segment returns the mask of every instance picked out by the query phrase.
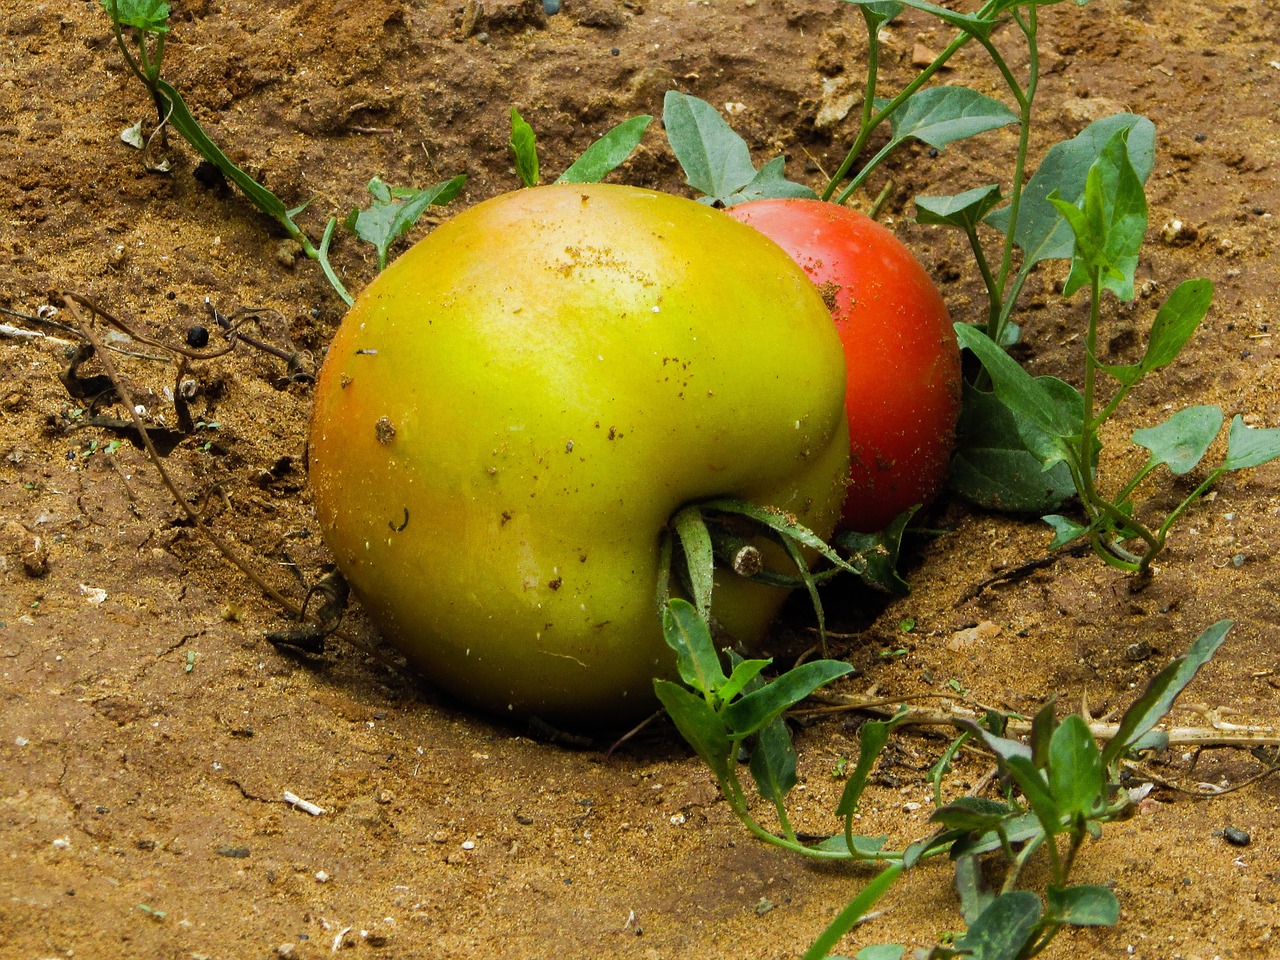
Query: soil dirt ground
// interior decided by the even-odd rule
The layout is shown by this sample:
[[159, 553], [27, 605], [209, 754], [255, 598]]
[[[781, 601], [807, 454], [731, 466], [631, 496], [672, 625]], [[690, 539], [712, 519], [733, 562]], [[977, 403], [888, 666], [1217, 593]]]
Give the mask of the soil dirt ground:
[[[0, 958], [318, 958], [336, 953], [403, 958], [778, 958], [798, 956], [871, 874], [817, 867], [751, 840], [674, 733], [660, 723], [610, 755], [608, 739], [573, 749], [460, 710], [422, 681], [342, 642], [317, 657], [289, 657], [263, 638], [291, 623], [194, 528], [128, 433], [84, 425], [90, 411], [63, 386], [64, 344], [0, 338]], [[506, 140], [512, 104], [537, 128], [545, 170], [560, 170], [609, 125], [637, 113], [659, 114], [664, 91], [677, 88], [727, 108], [759, 160], [784, 151], [790, 176], [819, 185], [851, 138], [851, 118], [818, 130], [825, 78], [860, 74], [866, 47], [857, 8], [832, 0], [570, 0], [546, 19], [493, 2], [475, 23], [458, 0], [176, 0], [165, 72], [225, 150], [284, 199], [317, 237], [325, 218], [364, 203], [369, 179], [420, 185], [467, 173], [459, 209], [517, 185]], [[1069, 552], [1009, 580], [986, 581], [1046, 554], [1044, 525], [944, 501], [929, 520], [942, 534], [912, 551], [909, 597], [867, 608], [831, 590], [835, 651], [862, 671], [838, 690], [934, 695], [1028, 713], [1051, 694], [1100, 716], [1123, 706], [1207, 625], [1229, 616], [1237, 625], [1172, 717], [1178, 724], [1280, 724], [1280, 466], [1229, 477], [1181, 523], [1146, 590], [1087, 555]], [[151, 172], [119, 133], [155, 113], [118, 53], [97, 3], [0, 3], [0, 307], [30, 315], [78, 291], [157, 338], [180, 342], [207, 311], [262, 310], [261, 338], [320, 356], [344, 311], [317, 269], [174, 138], [170, 173]], [[1041, 7], [1044, 76], [1035, 156], [1098, 116], [1125, 108], [1151, 117], [1159, 131], [1149, 239], [1138, 279], [1159, 292], [1200, 274], [1217, 284], [1215, 307], [1183, 357], [1123, 409], [1115, 435], [1162, 420], [1172, 406], [1212, 402], [1256, 425], [1280, 426], [1275, 218], [1280, 212], [1280, 15], [1271, 0], [1196, 3], [1102, 1]], [[1139, 813], [1084, 849], [1078, 879], [1113, 884], [1123, 909], [1118, 927], [1062, 935], [1050, 957], [1251, 958], [1280, 955], [1280, 783], [1274, 777], [1208, 801], [1182, 791], [1240, 784], [1265, 766], [1244, 750], [1173, 750], [1149, 769], [1162, 781]], [[193, 411], [207, 427], [174, 443], [163, 460], [182, 495], [279, 590], [298, 601], [327, 559], [309, 507], [303, 444], [310, 394], [272, 355], [241, 349], [192, 367]], [[898, 157], [884, 214], [935, 275], [956, 319], [971, 319], [984, 300], [960, 238], [913, 224], [910, 198], [1006, 179], [1007, 133], [929, 153], [913, 148]], [[927, 832], [928, 770], [945, 741], [914, 732], [895, 740], [862, 811], [863, 825], [902, 844]], [[923, 946], [960, 924], [945, 864], [930, 864], [906, 876], [841, 949], [889, 940]], [[857, 714], [802, 722], [796, 825], [814, 833], [833, 830], [839, 759], [857, 755]], [[1081, 356], [1081, 305], [1053, 295], [1060, 265], [1037, 275], [1022, 318], [1030, 369], [1074, 380]], [[687, 194], [658, 129], [614, 179]], [[917, 43], [939, 50], [947, 38], [913, 14], [888, 29], [885, 79], [902, 83]], [[116, 356], [150, 416], [170, 409], [174, 365]], [[1160, 295], [1115, 313], [1103, 341], [1108, 357], [1133, 362]], [[995, 74], [976, 52], [959, 55], [943, 78], [997, 94]], [[785, 661], [814, 643], [799, 608], [777, 628], [773, 650]], [[332, 255], [356, 290], [374, 273], [369, 254], [341, 235]], [[955, 791], [984, 774], [984, 763], [966, 758], [946, 784]], [[1202, 474], [1151, 489], [1166, 504]], [[315, 817], [284, 802], [286, 790], [323, 808]], [[1160, 228], [1175, 218], [1191, 228], [1165, 243]], [[1246, 831], [1248, 847], [1226, 843], [1225, 827]], [[347, 628], [373, 641], [356, 609]]]

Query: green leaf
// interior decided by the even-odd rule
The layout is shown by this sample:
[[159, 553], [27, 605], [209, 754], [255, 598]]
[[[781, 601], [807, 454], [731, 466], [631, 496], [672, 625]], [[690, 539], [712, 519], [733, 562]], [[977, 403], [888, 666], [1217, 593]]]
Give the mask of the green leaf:
[[1104, 779], [1099, 747], [1085, 720], [1079, 714], [1071, 714], [1065, 718], [1052, 735], [1049, 752], [1049, 786], [1057, 805], [1063, 813], [1089, 817], [1103, 802]]
[[616, 125], [588, 147], [586, 151], [557, 179], [556, 183], [597, 183], [632, 155], [653, 117], [645, 114], [631, 118]]
[[867, 24], [869, 34], [874, 36], [881, 27], [900, 14], [903, 8], [903, 4], [894, 0], [843, 0], [858, 6]]
[[909, 591], [909, 585], [897, 571], [903, 537], [910, 521], [920, 508], [918, 504], [898, 515], [884, 530], [869, 534], [851, 530], [840, 533], [834, 539], [835, 545], [845, 552], [849, 566], [862, 581], [873, 588], [894, 596], [905, 596]]
[[166, 0], [100, 0], [100, 4], [121, 27], [131, 27], [145, 33], [162, 34], [168, 31], [168, 19], [170, 15], [170, 7]]
[[679, 598], [669, 600], [663, 615], [664, 636], [668, 645], [676, 652], [678, 673], [686, 684], [705, 697], [713, 696], [727, 680], [706, 623], [691, 604]]
[[699, 506], [690, 506], [678, 511], [673, 518], [672, 523], [684, 552], [689, 583], [698, 615], [705, 623], [710, 621], [711, 596], [714, 583], [714, 551], [711, 537]]
[[772, 659], [758, 659], [748, 660], [736, 659], [736, 654], [730, 649], [730, 656], [733, 661], [733, 668], [728, 678], [721, 686], [717, 692], [721, 699], [726, 702], [730, 701], [755, 681], [763, 670], [772, 663]]
[[905, 946], [886, 944], [872, 945], [862, 948], [855, 956], [854, 960], [900, 960], [906, 950]]
[[797, 757], [790, 733], [782, 717], [778, 717], [760, 729], [750, 759], [749, 768], [761, 796], [775, 803], [780, 803], [797, 783]]
[[1013, 756], [1005, 760], [1008, 771], [1047, 834], [1056, 833], [1062, 831], [1062, 817], [1064, 811], [1049, 787], [1042, 772], [1034, 765], [1029, 757]]
[[921, 224], [953, 226], [968, 232], [972, 231], [1002, 198], [1000, 184], [993, 184], [949, 196], [918, 196], [913, 199], [917, 209], [916, 221]]
[[366, 210], [353, 210], [344, 221], [345, 226], [363, 240], [373, 245], [377, 252], [378, 270], [386, 269], [389, 247], [413, 226], [430, 205], [442, 206], [452, 201], [459, 194], [466, 179], [464, 174], [421, 190], [391, 187], [375, 176], [366, 187], [375, 199]]
[[931, 816], [929, 821], [941, 824], [946, 829], [980, 833], [984, 833], [993, 830], [1012, 814], [1018, 813], [1006, 804], [985, 798], [968, 796], [958, 798], [949, 803], [937, 808]]
[[909, 715], [906, 711], [900, 711], [896, 716], [887, 721], [868, 721], [859, 729], [859, 757], [854, 770], [847, 781], [836, 811], [836, 815], [845, 818], [852, 816], [856, 811], [859, 800], [874, 766], [885, 746], [891, 731]]
[[1087, 534], [1090, 528], [1061, 515], [1049, 514], [1040, 518], [1054, 530], [1054, 536], [1048, 546], [1048, 550], [1056, 550]]
[[1206, 278], [1183, 281], [1161, 307], [1150, 331], [1147, 348], [1141, 362], [1136, 365], [1102, 366], [1106, 371], [1126, 386], [1131, 386], [1148, 373], [1166, 366], [1175, 359], [1207, 313], [1212, 300], [1214, 290], [1212, 282]]
[[538, 184], [540, 177], [535, 135], [531, 126], [522, 117], [514, 106], [510, 111], [511, 131], [509, 144], [514, 154], [516, 171], [524, 187], [531, 187]]
[[1195, 467], [1202, 459], [1221, 429], [1224, 417], [1219, 407], [1208, 405], [1187, 408], [1177, 412], [1159, 425], [1134, 431], [1132, 437], [1134, 443], [1150, 451], [1149, 468], [1164, 463], [1175, 476], [1185, 474]]
[[1114, 134], [1088, 172], [1082, 202], [1083, 218], [1054, 193], [1048, 198], [1066, 218], [1076, 238], [1072, 267], [1064, 286], [1063, 295], [1069, 297], [1077, 289], [1088, 284], [1093, 276], [1099, 276], [1103, 287], [1124, 301], [1134, 297], [1134, 278], [1147, 224], [1147, 205], [1142, 183], [1129, 158], [1126, 142], [1128, 131], [1120, 130]]
[[958, 86], [929, 87], [911, 96], [890, 118], [893, 145], [911, 138], [918, 139], [940, 150], [952, 142], [1020, 121], [1018, 115], [1002, 103], [969, 88]]
[[654, 679], [655, 693], [680, 733], [722, 784], [727, 779], [731, 768], [733, 747], [723, 723], [712, 707], [704, 700], [678, 684], [662, 679]]
[[792, 516], [776, 508], [764, 507], [742, 500], [725, 498], [704, 502], [701, 506], [703, 510], [737, 514], [757, 522], [778, 534], [784, 539], [793, 540], [797, 544], [815, 551], [824, 558], [847, 572], [856, 573], [855, 569], [839, 555], [835, 549]]
[[1016, 757], [1024, 759], [1030, 762], [1032, 758], [1031, 748], [1017, 740], [1000, 736], [992, 732], [979, 724], [967, 719], [961, 719], [953, 722], [957, 728], [968, 733], [979, 740], [1000, 759], [1006, 760]]
[[784, 175], [785, 158], [780, 156], [775, 158], [764, 165], [747, 185], [723, 200], [725, 207], [766, 198], [789, 198], [816, 199], [817, 195], [811, 187], [788, 180]]
[[927, 12], [939, 20], [981, 39], [987, 39], [999, 21], [995, 19], [969, 14], [959, 13], [923, 0], [902, 0], [904, 5]]
[[1032, 762], [1039, 769], [1043, 770], [1048, 767], [1050, 760], [1050, 748], [1053, 734], [1058, 725], [1055, 714], [1055, 708], [1057, 696], [1055, 693], [1033, 717], [1029, 740]]
[[217, 167], [227, 178], [238, 186], [258, 209], [272, 218], [296, 241], [311, 255], [315, 255], [334, 289], [349, 306], [353, 301], [327, 260], [328, 243], [337, 218], [330, 218], [320, 250], [316, 252], [309, 239], [294, 221], [290, 212], [276, 195], [257, 182], [227, 157], [193, 117], [183, 99], [175, 88], [164, 79], [156, 77], [153, 82], [170, 124], [203, 158]]
[[1236, 470], [1256, 467], [1280, 457], [1280, 428], [1252, 428], [1247, 426], [1240, 415], [1236, 415], [1231, 423], [1228, 435], [1228, 448], [1227, 457], [1220, 469], [1227, 470]]
[[783, 674], [769, 684], [725, 706], [720, 714], [728, 728], [735, 737], [743, 737], [754, 733], [795, 704], [807, 697], [817, 689], [855, 670], [850, 664], [829, 660], [819, 660], [805, 663]]
[[[1070, 228], [1048, 198], [1053, 193], [1066, 202], [1074, 204], [1083, 193], [1089, 169], [1116, 132], [1122, 130], [1128, 131], [1127, 147], [1131, 164], [1144, 183], [1154, 166], [1155, 127], [1147, 118], [1132, 114], [1117, 114], [1094, 121], [1074, 139], [1057, 144], [1047, 152], [1036, 172], [1027, 183], [1021, 194], [1018, 222], [1014, 230], [1014, 241], [1024, 252], [1022, 268], [1024, 272], [1040, 260], [1072, 258], [1075, 243]], [[1007, 205], [990, 213], [985, 221], [1005, 234], [1009, 231], [1010, 209]]]
[[1114, 893], [1106, 887], [1098, 885], [1079, 885], [1063, 888], [1049, 885], [1046, 890], [1048, 913], [1051, 917], [1074, 926], [1114, 926], [1118, 922], [1120, 910], [1119, 902]]
[[[948, 482], [949, 488], [977, 505], [1003, 512], [1040, 513], [1058, 508], [1076, 494], [1074, 482], [1067, 464], [1059, 462], [1046, 471], [1041, 460], [1029, 450], [1023, 436], [1039, 429], [1006, 406], [995, 394], [978, 390], [965, 382], [963, 403], [957, 431], [957, 450], [953, 458]], [[1034, 444], [1040, 449], [1045, 440]]]
[[954, 875], [954, 885], [960, 901], [962, 916], [967, 924], [973, 924], [976, 920], [995, 898], [995, 893], [988, 887], [982, 873], [981, 863], [977, 855], [965, 853], [955, 858]]
[[708, 102], [673, 90], [667, 92], [664, 99], [663, 122], [670, 145], [685, 174], [688, 185], [713, 199], [724, 199], [741, 190], [754, 180], [757, 172], [752, 162], [747, 144]]
[[1142, 695], [1125, 712], [1113, 737], [1102, 750], [1102, 764], [1108, 768], [1167, 714], [1176, 699], [1202, 666], [1211, 659], [1223, 642], [1234, 621], [1224, 619], [1207, 628], [1193, 643], [1187, 654], [1174, 660], [1152, 680]]
[[[871, 859], [876, 857], [883, 848], [888, 836], [872, 837], [853, 835], [853, 856], [857, 859]], [[815, 849], [827, 852], [846, 853], [850, 850], [846, 834], [841, 833], [827, 838], [815, 845]]]
[[1028, 943], [1038, 927], [1043, 908], [1040, 900], [1032, 891], [1016, 890], [1002, 894], [994, 899], [956, 943], [967, 952], [967, 960], [1015, 960]]
[[178, 91], [163, 79], [156, 79], [156, 87], [166, 101], [166, 111], [169, 117], [169, 122], [192, 146], [203, 158], [213, 164], [245, 193], [258, 209], [284, 226], [290, 236], [296, 239], [302, 236], [300, 229], [293, 222], [282, 201], [237, 166], [222, 152], [193, 117]]
[[[1044, 831], [1039, 819], [1033, 812], [1028, 812], [1006, 822], [1004, 832], [1008, 842], [1015, 845], [1029, 842], [1043, 837]], [[958, 842], [952, 850], [953, 856], [973, 854], [980, 855], [1003, 848], [1003, 841], [999, 835], [993, 832], [969, 842]]]
[[[1033, 377], [979, 329], [964, 323], [955, 323], [954, 327], [960, 344], [974, 353], [990, 375], [996, 395], [1015, 415], [1020, 434], [1028, 449], [1046, 469], [1061, 461], [1072, 461], [1076, 449], [1068, 442], [1080, 431], [1083, 418], [1083, 399], [1074, 387], [1050, 376]], [[1037, 430], [1026, 430], [1026, 423], [1034, 426]]]

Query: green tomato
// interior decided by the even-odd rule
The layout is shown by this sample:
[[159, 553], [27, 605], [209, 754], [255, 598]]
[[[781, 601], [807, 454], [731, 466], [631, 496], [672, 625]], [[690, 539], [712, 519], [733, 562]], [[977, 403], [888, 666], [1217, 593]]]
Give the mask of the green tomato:
[[[562, 185], [522, 190], [482, 203], [436, 229], [379, 276], [359, 297], [329, 347], [315, 397], [308, 452], [317, 516], [336, 562], [384, 635], [437, 685], [484, 709], [564, 723], [629, 720], [653, 708], [652, 678], [675, 672], [655, 601], [662, 533], [672, 515], [686, 504], [726, 496], [780, 508], [826, 537], [839, 515], [848, 465], [843, 349], [818, 291], [784, 251], [755, 231], [693, 201], [630, 187]], [[785, 598], [785, 592], [718, 571], [712, 612], [729, 642], [754, 645]]]

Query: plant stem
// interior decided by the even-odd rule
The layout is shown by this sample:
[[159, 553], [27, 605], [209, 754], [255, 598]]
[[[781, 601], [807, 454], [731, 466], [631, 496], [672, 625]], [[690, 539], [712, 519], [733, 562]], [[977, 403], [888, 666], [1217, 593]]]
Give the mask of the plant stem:
[[1001, 892], [1006, 893], [1016, 889], [1022, 871], [1041, 844], [1048, 838], [1046, 833], [1029, 840], [1013, 860], [1003, 883]]
[[1227, 471], [1221, 468], [1215, 468], [1208, 477], [1171, 512], [1159, 529], [1157, 535], [1162, 542], [1173, 524], [1189, 506], [1202, 496], [1217, 480], [1221, 476]]
[[1090, 275], [1090, 304], [1085, 346], [1085, 369], [1084, 373], [1082, 426], [1078, 456], [1082, 474], [1088, 477], [1093, 472], [1089, 469], [1093, 443], [1099, 424], [1094, 418], [1096, 363], [1096, 347], [1097, 333], [1100, 316], [1101, 288], [1101, 275], [1095, 268]]
[[986, 333], [998, 344], [997, 337], [1001, 328], [1000, 320], [1002, 311], [1001, 290], [992, 272], [976, 230], [976, 225], [966, 225], [966, 232], [979, 269], [988, 293], [989, 305], [989, 315]]
[[1019, 958], [1031, 958], [1037, 956], [1046, 949], [1061, 929], [1064, 924], [1059, 922], [1042, 923], [1042, 932], [1039, 938], [1030, 948], [1019, 954]]
[[1085, 345], [1085, 371], [1084, 375], [1082, 425], [1073, 472], [1081, 498], [1093, 522], [1104, 516], [1123, 529], [1129, 529], [1147, 544], [1147, 552], [1139, 556], [1124, 550], [1114, 541], [1104, 541], [1095, 522], [1090, 531], [1090, 541], [1096, 553], [1109, 564], [1132, 571], [1145, 569], [1163, 546], [1163, 541], [1135, 518], [1126, 514], [1097, 491], [1094, 481], [1091, 460], [1092, 451], [1101, 422], [1094, 417], [1096, 376], [1097, 370], [1096, 349], [1101, 299], [1101, 273], [1094, 268], [1090, 273], [1090, 309]]
[[337, 222], [336, 217], [331, 217], [327, 223], [321, 241], [319, 249], [315, 249], [305, 235], [301, 235], [300, 242], [305, 253], [312, 259], [319, 263], [325, 276], [342, 299], [349, 307], [354, 303], [353, 299], [334, 270], [328, 258], [329, 247]]
[[[1010, 186], [1009, 224], [1003, 244], [1000, 269], [997, 282], [1000, 297], [1012, 308], [1022, 285], [1021, 279], [1015, 282], [1012, 292], [1006, 289], [1012, 258], [1028, 151], [1034, 100], [1038, 85], [1039, 66], [1036, 9], [1034, 4], [1028, 8], [1028, 20], [1016, 19], [1028, 41], [1029, 61], [1026, 91], [1021, 90], [997, 56], [997, 62], [1018, 101], [1020, 110], [1019, 142], [1015, 160], [1014, 174]], [[987, 331], [995, 342], [999, 343], [1009, 314], [1009, 310], [1001, 310], [993, 328]], [[1026, 279], [1020, 270], [1019, 277]]]
[[781, 798], [775, 801], [776, 811], [783, 834], [787, 840], [795, 843], [799, 842], [789, 820], [785, 804]]
[[865, 87], [860, 129], [867, 129], [874, 107], [875, 93], [877, 85], [880, 47], [878, 31], [870, 14], [863, 8], [863, 13], [868, 32], [868, 53], [867, 76]]
[[866, 886], [859, 895], [851, 901], [813, 943], [803, 956], [802, 960], [825, 960], [835, 948], [840, 939], [860, 921], [874, 904], [887, 890], [905, 869], [900, 863], [887, 867]]
[[[837, 187], [847, 174], [862, 152], [876, 127], [895, 112], [910, 96], [916, 92], [959, 50], [972, 38], [968, 33], [960, 33], [936, 59], [883, 108], [864, 121], [853, 145], [821, 195], [821, 199], [830, 200]], [[867, 169], [858, 174], [864, 179]], [[864, 102], [864, 118], [867, 111]]]

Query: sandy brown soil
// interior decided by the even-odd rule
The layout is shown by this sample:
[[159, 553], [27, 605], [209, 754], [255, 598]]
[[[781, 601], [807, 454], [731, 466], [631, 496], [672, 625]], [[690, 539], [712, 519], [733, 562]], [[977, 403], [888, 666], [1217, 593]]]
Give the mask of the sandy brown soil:
[[[324, 957], [336, 951], [401, 958], [796, 957], [868, 876], [864, 871], [820, 869], [751, 841], [671, 731], [656, 728], [617, 753], [560, 747], [458, 710], [426, 685], [342, 644], [302, 661], [276, 651], [263, 637], [288, 621], [196, 532], [128, 436], [89, 427], [57, 376], [67, 363], [57, 343], [0, 340], [0, 957]], [[464, 40], [460, 1], [195, 0], [177, 3], [166, 71], [218, 142], [293, 206], [310, 199], [309, 229], [363, 201], [370, 177], [421, 185], [466, 171], [465, 206], [513, 187], [505, 112], [515, 104], [538, 131], [546, 169], [557, 171], [609, 125], [637, 112], [657, 113], [669, 87], [742, 108], [733, 121], [761, 158], [784, 149], [792, 176], [816, 183], [838, 163], [850, 126], [815, 130], [823, 79], [862, 59], [861, 19], [851, 6], [819, 0], [565, 0], [563, 13], [542, 23], [482, 20]], [[1180, 526], [1151, 586], [1143, 590], [1080, 554], [975, 593], [986, 578], [1044, 554], [1043, 526], [944, 503], [931, 523], [951, 531], [915, 551], [911, 596], [858, 617], [843, 596], [831, 597], [842, 630], [836, 651], [864, 671], [840, 689], [942, 693], [1025, 712], [1052, 693], [1102, 714], [1120, 705], [1212, 621], [1231, 616], [1238, 625], [1174, 719], [1202, 724], [1191, 703], [1230, 710], [1233, 723], [1274, 725], [1280, 712], [1280, 468], [1230, 478]], [[180, 341], [211, 299], [220, 309], [265, 308], [264, 338], [320, 354], [343, 313], [328, 286], [239, 195], [199, 175], [191, 153], [175, 145], [171, 174], [151, 173], [118, 133], [153, 112], [116, 51], [96, 3], [28, 4], [0, 1], [0, 306], [28, 314], [77, 290], [159, 337]], [[1116, 433], [1155, 422], [1167, 406], [1214, 402], [1258, 425], [1280, 426], [1275, 339], [1280, 15], [1269, 0], [1206, 4], [1102, 1], [1044, 8], [1045, 72], [1038, 151], [1116, 108], [1148, 114], [1161, 132], [1150, 190], [1152, 241], [1139, 273], [1164, 291], [1197, 274], [1217, 283], [1216, 306], [1184, 358], [1124, 410]], [[1114, 883], [1124, 912], [1119, 927], [1060, 937], [1051, 957], [1248, 958], [1280, 955], [1280, 783], [1273, 779], [1209, 802], [1160, 787], [1141, 813], [1087, 847], [1079, 879]], [[313, 578], [327, 559], [309, 510], [303, 455], [308, 385], [283, 383], [278, 360], [247, 349], [198, 367], [194, 412], [213, 427], [182, 440], [165, 459], [180, 489], [281, 591], [302, 597], [285, 559]], [[886, 215], [939, 279], [954, 315], [966, 318], [982, 300], [958, 239], [911, 224], [909, 198], [998, 180], [996, 134], [978, 145], [902, 155]], [[896, 741], [863, 812], [864, 824], [903, 843], [926, 831], [928, 767], [943, 742], [912, 734]], [[908, 876], [844, 948], [889, 940], [924, 946], [959, 923], [944, 864]], [[831, 771], [857, 748], [855, 718], [815, 721], [798, 731], [804, 781], [795, 796], [800, 828], [825, 831], [842, 783]], [[1080, 309], [1053, 296], [1049, 269], [1028, 296], [1025, 356], [1033, 370], [1072, 378], [1080, 360]], [[1157, 771], [1169, 782], [1235, 784], [1262, 768], [1248, 753], [1173, 751]], [[654, 130], [619, 179], [683, 193], [675, 162]], [[173, 365], [118, 359], [149, 411], [165, 409]], [[946, 42], [911, 15], [890, 30], [888, 77], [905, 77], [913, 45]], [[1158, 297], [1121, 312], [1108, 330], [1110, 356], [1132, 358]], [[356, 289], [373, 275], [368, 256], [348, 237], [333, 253]], [[978, 55], [958, 57], [948, 77], [997, 92]], [[810, 644], [799, 614], [777, 632], [781, 655]], [[1162, 244], [1159, 227], [1177, 217], [1198, 231], [1189, 245]], [[960, 651], [948, 647], [956, 632], [983, 621], [999, 631]], [[286, 790], [324, 808], [315, 818], [284, 803]], [[950, 786], [976, 780], [984, 768], [968, 760]], [[1249, 832], [1249, 847], [1227, 845], [1224, 826]]]

